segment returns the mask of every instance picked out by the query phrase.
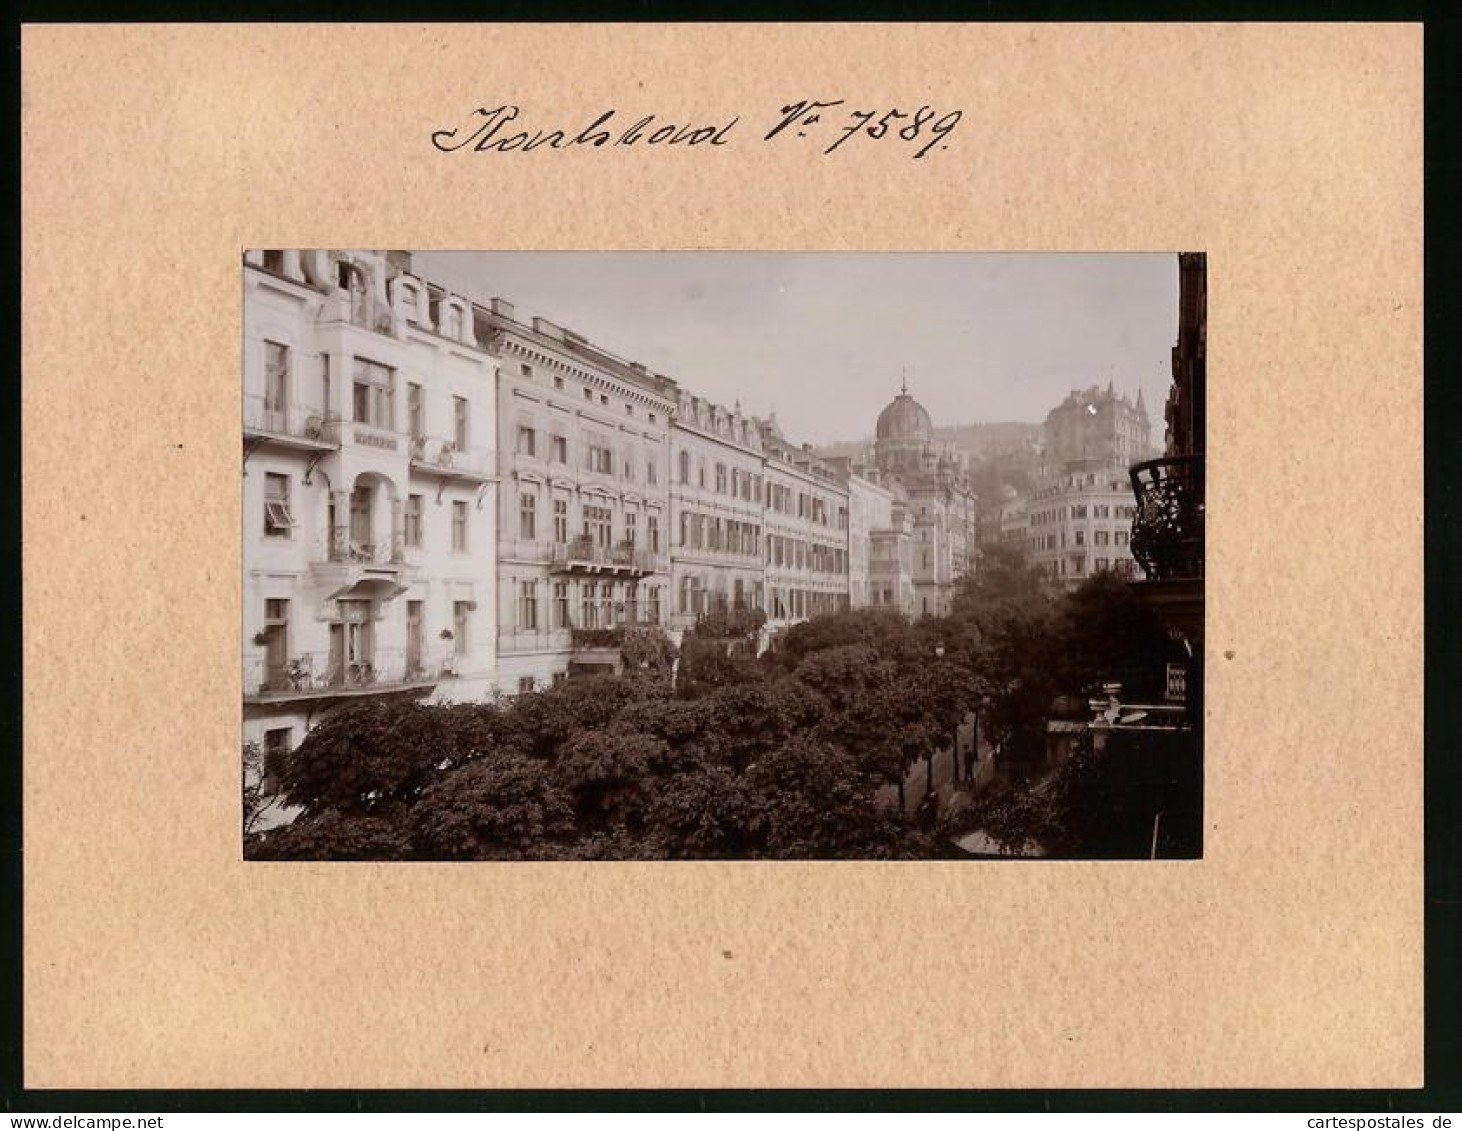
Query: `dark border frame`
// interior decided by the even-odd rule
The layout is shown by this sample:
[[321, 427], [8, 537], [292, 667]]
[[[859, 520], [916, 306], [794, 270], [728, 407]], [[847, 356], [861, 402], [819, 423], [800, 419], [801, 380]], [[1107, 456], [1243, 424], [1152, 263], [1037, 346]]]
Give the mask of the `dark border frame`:
[[[1163, 7], [1123, 0], [908, 0], [895, 8], [862, 0], [808, 0], [795, 12], [764, 0], [589, 3], [585, 0], [498, 0], [489, 6], [446, 0], [434, 4], [434, 19], [692, 21], [777, 19], [885, 21], [896, 15], [904, 19], [1195, 21], [1222, 20], [1424, 21], [1425, 29], [1426, 341], [1425, 345], [1426, 577], [1425, 835], [1426, 1085], [1414, 1090], [621, 1090], [32, 1090], [22, 1085], [21, 632], [20, 425], [20, 23], [27, 22], [193, 20], [199, 6], [186, 0], [57, 0], [22, 0], [9, 22], [3, 65], [11, 111], [6, 120], [12, 240], [8, 243], [5, 338], [13, 379], [5, 382], [0, 483], [8, 503], [0, 533], [0, 689], [0, 740], [6, 756], [0, 757], [0, 1091], [7, 1112], [362, 1111], [1204, 1111], [1415, 1112], [1462, 1110], [1462, 771], [1462, 695], [1462, 643], [1452, 628], [1462, 622], [1462, 443], [1462, 379], [1443, 320], [1462, 307], [1462, 218], [1454, 204], [1462, 193], [1457, 127], [1462, 101], [1462, 6], [1401, 0], [1230, 0], [1183, 0]], [[318, 0], [215, 0], [208, 14], [214, 20], [420, 20], [421, 10], [396, 0], [364, 0], [352, 7]]]

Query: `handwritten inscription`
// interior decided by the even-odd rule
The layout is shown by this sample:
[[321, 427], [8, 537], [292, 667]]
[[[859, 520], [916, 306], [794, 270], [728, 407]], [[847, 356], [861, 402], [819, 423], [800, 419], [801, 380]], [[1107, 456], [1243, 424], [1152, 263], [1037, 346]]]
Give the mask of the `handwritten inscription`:
[[[666, 147], [724, 146], [732, 142], [741, 115], [719, 122], [684, 123], [647, 115], [631, 122], [612, 109], [603, 112], [582, 128], [526, 128], [520, 106], [505, 104], [492, 109], [479, 108], [461, 125], [432, 132], [432, 145], [441, 152], [526, 152], [541, 148]], [[903, 144], [905, 152], [919, 160], [936, 148], [947, 149], [947, 139], [963, 115], [957, 109], [941, 115], [927, 104], [907, 111], [896, 108], [854, 109], [841, 99], [824, 101], [806, 100], [784, 105], [760, 141], [771, 144], [779, 137], [812, 139], [824, 155], [832, 154], [856, 135], [888, 144]]]
[[[924, 104], [916, 110], [907, 112], [896, 109], [846, 110], [835, 113], [823, 130], [839, 129], [841, 134], [822, 151], [829, 155], [852, 137], [861, 134], [876, 140], [893, 137], [912, 144], [927, 138], [913, 153], [914, 159], [922, 158], [935, 146], [947, 148], [944, 140], [959, 122], [963, 112], [954, 110], [936, 119], [936, 111]], [[845, 106], [845, 100], [803, 101], [782, 107], [783, 118], [763, 138], [769, 141], [785, 130], [795, 128], [797, 137], [807, 137], [814, 127], [824, 121], [824, 112]]]

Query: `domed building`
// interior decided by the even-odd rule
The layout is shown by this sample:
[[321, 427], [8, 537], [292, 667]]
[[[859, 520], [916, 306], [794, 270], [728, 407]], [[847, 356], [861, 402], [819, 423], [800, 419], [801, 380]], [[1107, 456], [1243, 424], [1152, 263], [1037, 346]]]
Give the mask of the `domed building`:
[[906, 380], [898, 393], [877, 417], [871, 465], [855, 467], [855, 473], [897, 494], [913, 526], [911, 562], [915, 615], [943, 615], [948, 612], [960, 578], [973, 569], [976, 521], [976, 499], [970, 484], [966, 459], [951, 445], [938, 443], [929, 411], [909, 393]]
[[933, 425], [928, 411], [908, 393], [906, 383], [892, 402], [883, 409], [877, 420], [875, 435], [875, 463], [883, 470], [923, 471], [925, 453], [933, 448]]

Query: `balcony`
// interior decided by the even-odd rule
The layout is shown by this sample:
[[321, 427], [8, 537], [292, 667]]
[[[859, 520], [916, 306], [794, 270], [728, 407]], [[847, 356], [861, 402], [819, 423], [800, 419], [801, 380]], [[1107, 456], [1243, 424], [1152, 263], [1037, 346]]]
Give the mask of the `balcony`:
[[1202, 456], [1170, 456], [1136, 464], [1129, 472], [1137, 503], [1130, 544], [1131, 551], [1150, 581], [1194, 580], [1203, 577], [1205, 501], [1204, 465]]
[[478, 484], [490, 481], [494, 476], [493, 455], [489, 449], [478, 447], [459, 447], [453, 441], [430, 437], [417, 437], [410, 442], [410, 465], [412, 470], [449, 480]]
[[767, 622], [767, 614], [761, 609], [742, 606], [733, 606], [726, 608], [715, 608], [698, 614], [693, 625], [695, 635], [702, 638], [731, 639], [752, 636], [760, 632]]
[[256, 443], [267, 442], [277, 446], [310, 451], [327, 451], [339, 447], [341, 422], [336, 416], [316, 407], [301, 404], [281, 405], [268, 402], [263, 395], [245, 394], [244, 399], [243, 430], [245, 438]]
[[549, 557], [550, 571], [557, 573], [576, 573], [597, 574], [613, 577], [636, 578], [664, 571], [664, 557], [625, 543], [609, 546], [598, 544], [588, 537], [552, 544]]
[[1190, 643], [1202, 647], [1204, 611], [1204, 553], [1205, 493], [1204, 464], [1202, 455], [1164, 457], [1132, 466], [1130, 476], [1137, 500], [1130, 544], [1131, 552], [1147, 578], [1133, 583], [1137, 595]]
[[309, 700], [346, 698], [377, 694], [406, 693], [431, 690], [441, 679], [453, 676], [451, 662], [431, 664], [409, 649], [375, 649], [367, 659], [350, 662], [326, 652], [299, 653], [277, 668], [260, 659], [245, 663], [244, 703], [267, 704]]
[[369, 543], [345, 539], [337, 541], [327, 538], [316, 541], [310, 565], [315, 580], [327, 591], [326, 599], [352, 598], [389, 600], [403, 592], [415, 568], [403, 560], [403, 546], [391, 542]]
[[624, 626], [602, 628], [572, 628], [570, 634], [571, 648], [576, 651], [589, 650], [619, 650], [624, 642]]

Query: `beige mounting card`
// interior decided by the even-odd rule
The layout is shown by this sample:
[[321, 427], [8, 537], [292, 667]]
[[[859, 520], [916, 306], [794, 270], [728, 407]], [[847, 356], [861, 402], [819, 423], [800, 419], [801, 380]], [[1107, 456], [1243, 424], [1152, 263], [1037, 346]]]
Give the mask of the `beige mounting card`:
[[[29, 26], [23, 32], [25, 1079], [30, 1087], [1000, 1086], [1405, 1087], [1422, 1083], [1422, 32], [1419, 25], [561, 25]], [[1209, 273], [1207, 857], [1192, 863], [245, 865], [238, 844], [240, 251], [259, 246], [529, 249], [1205, 250]], [[442, 152], [431, 137], [505, 102], [542, 126], [580, 129], [605, 109], [685, 124], [740, 120], [723, 145]], [[941, 149], [762, 141], [784, 104], [838, 98], [869, 107], [927, 103], [964, 112]]]

